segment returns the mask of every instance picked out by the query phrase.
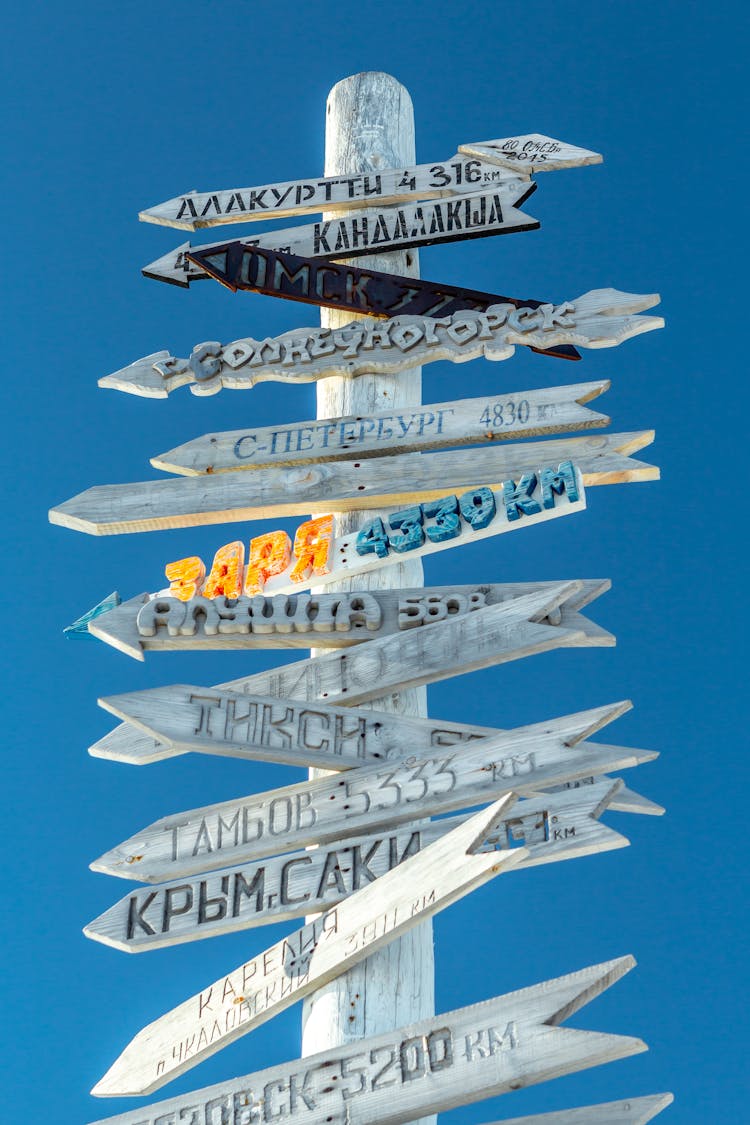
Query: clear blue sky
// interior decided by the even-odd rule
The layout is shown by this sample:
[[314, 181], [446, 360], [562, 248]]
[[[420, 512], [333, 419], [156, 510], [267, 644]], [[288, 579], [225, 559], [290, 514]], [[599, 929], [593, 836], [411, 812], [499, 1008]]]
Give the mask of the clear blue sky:
[[[636, 709], [608, 730], [607, 740], [661, 750], [659, 761], [627, 776], [633, 786], [669, 807], [666, 818], [609, 816], [633, 841], [629, 849], [501, 879], [440, 917], [436, 925], [439, 1007], [445, 1010], [629, 952], [640, 966], [572, 1023], [644, 1037], [650, 1053], [450, 1114], [457, 1125], [671, 1089], [678, 1099], [664, 1120], [687, 1123], [745, 1120], [746, 1003], [740, 1001], [739, 978], [746, 974], [746, 677], [741, 663], [747, 630], [741, 529], [746, 505], [743, 414], [746, 269], [740, 191], [746, 146], [739, 53], [745, 9], [738, 4], [530, 2], [510, 6], [413, 3], [279, 5], [199, 2], [14, 6], [4, 20], [4, 440], [6, 604], [4, 910], [3, 1119], [83, 1122], [128, 1108], [129, 1101], [95, 1101], [86, 1093], [139, 1028], [283, 933], [281, 926], [135, 957], [86, 941], [80, 928], [125, 892], [127, 884], [88, 871], [89, 860], [162, 814], [296, 779], [293, 771], [189, 756], [141, 769], [94, 760], [85, 750], [112, 726], [96, 697], [171, 682], [217, 683], [281, 660], [279, 654], [154, 655], [142, 666], [95, 641], [66, 641], [61, 628], [115, 587], [125, 596], [160, 586], [163, 562], [192, 553], [209, 555], [236, 527], [96, 539], [47, 525], [47, 508], [93, 484], [151, 478], [148, 457], [206, 431], [311, 417], [315, 391], [272, 384], [202, 399], [183, 391], [160, 403], [97, 389], [97, 378], [162, 347], [182, 356], [197, 341], [273, 333], [314, 321], [314, 310], [200, 284], [188, 292], [142, 279], [138, 269], [184, 239], [180, 232], [137, 223], [138, 210], [185, 190], [240, 186], [317, 174], [322, 170], [324, 103], [330, 85], [359, 69], [386, 69], [406, 85], [414, 98], [419, 159], [446, 159], [460, 142], [538, 131], [605, 153], [603, 166], [545, 175], [526, 207], [542, 230], [423, 251], [423, 276], [484, 289], [562, 300], [601, 286], [662, 294], [667, 328], [567, 366], [524, 353], [504, 364], [434, 365], [424, 372], [425, 401], [607, 376], [614, 386], [600, 402], [618, 430], [655, 427], [663, 482], [592, 490], [586, 515], [438, 556], [425, 568], [430, 582], [612, 577], [613, 589], [591, 614], [619, 637], [616, 649], [554, 653], [447, 683], [430, 693], [433, 714], [511, 727], [630, 696]], [[164, 1089], [166, 1096], [297, 1056], [300, 1008], [296, 1007]]]

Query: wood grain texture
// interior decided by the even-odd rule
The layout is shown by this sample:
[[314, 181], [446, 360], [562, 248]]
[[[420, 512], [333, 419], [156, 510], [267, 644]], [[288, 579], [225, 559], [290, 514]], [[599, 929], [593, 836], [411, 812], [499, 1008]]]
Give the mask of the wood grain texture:
[[[202, 878], [176, 880], [151, 888], [134, 890], [84, 928], [85, 936], [127, 952], [143, 952], [309, 915], [328, 909], [453, 830], [466, 817], [449, 817], [433, 823], [413, 825], [336, 842], [329, 845], [209, 873]], [[624, 783], [605, 781], [586, 788], [520, 801], [496, 825], [492, 843], [501, 850], [523, 844], [529, 854], [513, 870], [571, 859], [626, 846], [630, 841], [598, 821]]]
[[[365, 647], [373, 660], [362, 663], [356, 658], [361, 648], [346, 654], [326, 654], [215, 685], [220, 690], [328, 703], [346, 707], [375, 702], [380, 697], [391, 700], [391, 707], [376, 704], [378, 711], [394, 711], [401, 716], [415, 714], [398, 706], [406, 685], [419, 686], [550, 648], [614, 644], [613, 636], [599, 633], [593, 623], [580, 612], [586, 596], [586, 583], [574, 581], [543, 585], [542, 589], [517, 597], [509, 604], [483, 609], [459, 621], [451, 619], [408, 634], [376, 641]], [[154, 761], [169, 755], [169, 749], [127, 724], [121, 724], [92, 747], [93, 755], [118, 760], [123, 756]], [[427, 644], [414, 648], [412, 641], [418, 635], [427, 637]], [[540, 624], [554, 620], [557, 624]]]
[[[326, 212], [332, 214], [418, 200], [459, 197], [512, 177], [515, 173], [504, 170], [494, 158], [489, 162], [457, 154], [442, 162], [384, 169], [345, 176], [325, 176], [250, 187], [199, 192], [192, 191], [140, 211], [139, 220], [190, 231], [222, 225]], [[517, 177], [523, 172], [514, 170]]]
[[[484, 486], [498, 491], [526, 473], [556, 472], [559, 464], [572, 460], [585, 486], [626, 483], [658, 479], [659, 469], [631, 458], [631, 454], [653, 442], [654, 431], [625, 432], [476, 449], [429, 453], [421, 456], [332, 462], [297, 468], [260, 470], [252, 475], [228, 474], [95, 486], [49, 510], [51, 523], [95, 535], [132, 533], [173, 528], [344, 511], [354, 512], [377, 508], [395, 509]], [[568, 495], [552, 498], [555, 507], [544, 507], [539, 513], [524, 515], [524, 524], [552, 516]], [[543, 492], [537, 479], [530, 495]]]
[[489, 141], [462, 144], [458, 151], [521, 174], [527, 174], [589, 165], [601, 163], [604, 158], [599, 153], [572, 145], [538, 133], [534, 133]]
[[[363, 209], [352, 215], [324, 215], [322, 222], [270, 231], [252, 238], [242, 239], [245, 243], [300, 256], [337, 259], [362, 256], [481, 237], [538, 229], [540, 222], [518, 209], [536, 188], [535, 184], [512, 178], [490, 186], [488, 190], [470, 193], [453, 200], [439, 200]], [[184, 287], [209, 276], [186, 257], [192, 246], [187, 241], [141, 269], [144, 276]], [[225, 241], [201, 245], [200, 250], [216, 249], [220, 254]]]
[[450, 812], [491, 801], [510, 786], [519, 794], [583, 777], [631, 767], [658, 756], [653, 752], [587, 743], [589, 734], [617, 718], [630, 705], [619, 703], [508, 731], [501, 735], [386, 763], [364, 766], [345, 772], [162, 817], [105, 853], [91, 864], [92, 870], [149, 883], [175, 879], [308, 846], [328, 844], [353, 836], [413, 822], [415, 818]]
[[504, 1118], [502, 1122], [496, 1122], [491, 1125], [645, 1125], [673, 1102], [673, 1096], [670, 1092], [654, 1095], [627, 1099], [572, 1109], [510, 1119]]
[[[140, 1106], [95, 1125], [163, 1125], [170, 1121], [207, 1121], [209, 1112], [222, 1112], [229, 1125], [240, 1125], [250, 1112], [259, 1121], [297, 1122], [301, 1125], [404, 1125], [418, 1115], [447, 1110], [648, 1050], [642, 1039], [559, 1027], [633, 968], [635, 960], [627, 955], [460, 1009], [430, 1017], [387, 1032], [182, 1095], [151, 1106]], [[115, 1092], [100, 1084], [94, 1090], [101, 1097]], [[290, 1089], [306, 1092], [291, 1106]]]
[[152, 1092], [263, 1023], [413, 927], [527, 857], [526, 848], [482, 851], [481, 846], [516, 800], [510, 793], [364, 888], [201, 991], [149, 1025], [132, 1040], [92, 1092], [96, 1095]]
[[502, 394], [430, 404], [395, 413], [392, 409], [364, 416], [356, 415], [207, 434], [151, 458], [151, 466], [165, 471], [190, 476], [347, 459], [375, 457], [404, 452], [424, 451], [461, 445], [487, 443], [602, 427], [610, 424], [610, 418], [585, 406], [611, 386], [607, 379], [593, 382], [528, 391], [510, 391]]
[[319, 648], [342, 648], [421, 627], [513, 599], [520, 591], [509, 584], [477, 584], [397, 590], [361, 590], [250, 597], [193, 597], [185, 601], [175, 596], [143, 593], [119, 605], [91, 620], [89, 633], [135, 659], [143, 660], [145, 651], [244, 650], [258, 648], [309, 648], [312, 642]]
[[348, 311], [339, 325], [314, 329], [294, 329], [264, 340], [247, 337], [224, 344], [217, 340], [196, 344], [188, 358], [175, 357], [165, 350], [144, 357], [98, 380], [98, 386], [146, 397], [163, 398], [182, 386], [189, 386], [193, 394], [210, 397], [225, 388], [245, 391], [267, 380], [300, 385], [335, 376], [351, 378], [369, 373], [393, 376], [413, 366], [444, 360], [460, 364], [480, 358], [499, 362], [511, 358], [517, 345], [545, 352], [554, 347], [575, 345], [590, 349], [613, 348], [631, 338], [664, 326], [663, 317], [636, 315], [660, 301], [658, 294], [629, 294], [611, 288], [590, 291], [573, 301], [518, 309], [512, 303], [493, 305], [484, 311], [463, 310], [441, 317], [398, 315], [384, 321], [371, 318], [353, 319]]

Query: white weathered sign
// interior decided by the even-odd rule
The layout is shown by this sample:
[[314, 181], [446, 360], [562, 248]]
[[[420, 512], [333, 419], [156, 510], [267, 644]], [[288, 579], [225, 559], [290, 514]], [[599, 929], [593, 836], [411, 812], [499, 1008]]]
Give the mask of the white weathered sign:
[[654, 1095], [634, 1098], [523, 1117], [503, 1120], [492, 1125], [645, 1125], [673, 1102], [673, 1096], [670, 1092]]
[[506, 795], [403, 863], [245, 963], [142, 1030], [125, 1049], [92, 1092], [151, 1092], [280, 1012], [428, 918], [528, 856], [524, 846], [497, 851], [485, 842], [515, 802], [513, 792]]
[[[417, 165], [345, 176], [316, 177], [261, 186], [204, 192], [191, 191], [139, 212], [140, 221], [187, 230], [194, 230], [221, 225], [326, 212], [331, 213], [412, 201], [462, 196], [513, 178], [502, 166], [494, 151], [488, 162], [459, 154], [442, 163]], [[523, 170], [518, 169], [515, 176], [524, 176]], [[501, 142], [485, 142], [490, 146]]]
[[[137, 889], [83, 928], [88, 937], [127, 952], [146, 951], [317, 913], [335, 905], [454, 829], [464, 818], [450, 818], [393, 829], [210, 873], [201, 878], [173, 881], [153, 888]], [[630, 841], [599, 822], [598, 817], [609, 807], [623, 782], [604, 781], [585, 789], [520, 801], [497, 825], [491, 842], [503, 850], [523, 843], [529, 854], [515, 869], [571, 859], [626, 846]]]
[[[244, 244], [311, 258], [351, 258], [367, 254], [381, 254], [390, 251], [539, 228], [540, 222], [517, 209], [535, 190], [536, 184], [513, 178], [499, 183], [489, 190], [444, 200], [358, 211], [353, 214], [324, 220], [308, 225], [269, 231], [253, 238], [243, 238]], [[192, 246], [186, 242], [142, 269], [144, 276], [185, 287], [193, 281], [209, 277], [206, 272], [187, 258]], [[219, 259], [227, 242], [223, 241], [197, 247], [203, 252], [216, 248]]]
[[443, 317], [405, 315], [383, 320], [361, 318], [339, 328], [301, 328], [266, 339], [243, 338], [223, 345], [217, 340], [196, 344], [188, 358], [177, 358], [165, 350], [150, 354], [97, 381], [99, 386], [145, 397], [162, 398], [185, 384], [199, 397], [217, 393], [223, 388], [243, 390], [265, 381], [305, 383], [335, 376], [354, 377], [361, 374], [397, 374], [404, 370], [442, 360], [459, 363], [481, 358], [498, 362], [512, 357], [516, 345], [545, 350], [557, 345], [575, 345], [590, 349], [612, 348], [630, 338], [664, 326], [663, 317], [636, 315], [660, 302], [659, 294], [632, 294], [609, 288], [590, 291], [573, 301], [520, 308], [510, 303], [493, 305], [484, 311], [465, 309]]
[[151, 458], [151, 465], [164, 471], [190, 476], [353, 458], [363, 458], [490, 442], [596, 428], [610, 424], [610, 417], [587, 408], [585, 404], [610, 388], [608, 379], [593, 382], [422, 405], [410, 409], [314, 420], [207, 434]]
[[[558, 647], [613, 645], [615, 638], [578, 611], [586, 603], [584, 582], [556, 583], [501, 605], [481, 609], [463, 618], [450, 618], [436, 624], [356, 647], [345, 653], [329, 653], [260, 672], [218, 685], [218, 688], [248, 694], [314, 701], [353, 707], [406, 687], [426, 684]], [[95, 756], [115, 758], [128, 754], [152, 760], [169, 755], [169, 751], [129, 725], [122, 724], [99, 741], [92, 751]]]
[[[49, 522], [91, 534], [123, 534], [177, 527], [299, 515], [311, 509], [319, 515], [296, 528], [293, 549], [287, 533], [281, 532], [283, 546], [272, 568], [249, 563], [243, 572], [247, 593], [287, 593], [356, 576], [382, 567], [393, 553], [417, 557], [449, 549], [461, 543], [490, 537], [586, 509], [584, 484], [621, 483], [658, 478], [658, 468], [632, 459], [629, 454], [653, 441], [653, 430], [641, 432], [467, 451], [427, 454], [414, 459], [380, 458], [365, 462], [339, 462], [306, 468], [259, 470], [256, 474], [177, 478], [132, 484], [95, 486], [50, 510]], [[388, 507], [382, 517], [366, 518], [353, 531], [334, 537], [331, 509], [355, 511]], [[539, 458], [559, 451], [576, 454], [577, 460], [546, 462]], [[249, 558], [259, 544], [275, 531], [250, 539]], [[195, 574], [190, 585], [203, 589], [205, 574]]]
[[538, 133], [460, 145], [459, 152], [523, 174], [576, 167], [601, 163], [604, 158], [599, 153], [572, 145]]
[[236, 588], [215, 597], [198, 595], [185, 599], [178, 596], [141, 594], [92, 619], [90, 633], [136, 659], [144, 660], [144, 651], [171, 651], [273, 648], [347, 647], [475, 611], [507, 600], [521, 592], [513, 587], [492, 584], [404, 589], [280, 595], [241, 596], [242, 574], [236, 576]]
[[510, 787], [522, 795], [532, 786], [536, 791], [574, 778], [632, 767], [657, 756], [654, 752], [588, 743], [587, 734], [602, 727], [621, 714], [624, 704], [616, 704], [509, 731], [495, 737], [386, 763], [363, 766], [350, 771], [173, 814], [159, 819], [92, 862], [92, 870], [155, 884], [312, 845], [319, 845], [488, 802]]
[[[111, 755], [105, 746], [91, 748], [94, 755], [139, 765], [191, 751], [314, 768], [338, 770], [432, 748], [501, 732], [490, 728], [333, 705], [319, 700], [317, 704], [267, 695], [252, 695], [216, 688], [180, 684], [117, 695], [98, 700], [102, 707], [164, 743], [114, 747]], [[530, 594], [555, 592], [560, 583], [513, 583], [459, 588], [473, 611]], [[420, 627], [454, 617], [454, 608], [443, 599], [440, 587], [430, 600], [413, 599], [409, 590], [400, 591], [411, 622]], [[609, 580], [589, 580], [581, 582], [581, 591], [566, 602], [567, 610], [580, 610], [611, 588]]]
[[[471, 1103], [648, 1050], [641, 1039], [558, 1026], [621, 978], [636, 964], [628, 955], [391, 1031], [179, 1096], [149, 1107], [140, 1106], [96, 1125], [167, 1125], [172, 1122], [194, 1122], [198, 1125], [266, 1125], [271, 1122], [300, 1125], [404, 1125], [424, 1115]], [[166, 1066], [155, 1052], [135, 1076], [127, 1073], [102, 1080], [92, 1091], [98, 1096], [133, 1095], [159, 1088]], [[175, 1046], [175, 1054], [196, 1050], [197, 1042]]]

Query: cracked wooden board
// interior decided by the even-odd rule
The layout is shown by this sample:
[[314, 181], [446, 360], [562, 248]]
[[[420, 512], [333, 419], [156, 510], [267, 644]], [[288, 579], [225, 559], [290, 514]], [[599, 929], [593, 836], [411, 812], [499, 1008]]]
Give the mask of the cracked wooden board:
[[206, 434], [151, 458], [150, 463], [156, 468], [181, 475], [192, 476], [347, 459], [383, 456], [403, 452], [418, 452], [468, 444], [488, 443], [603, 427], [610, 423], [610, 418], [585, 405], [610, 388], [609, 380], [600, 381], [430, 404], [399, 412], [389, 411], [305, 421]]
[[[405, 1125], [424, 1115], [472, 1103], [648, 1050], [638, 1038], [559, 1027], [633, 968], [636, 961], [628, 955], [377, 1035], [147, 1106], [141, 1106], [95, 1125], [156, 1125], [171, 1120], [203, 1120], [217, 1109], [233, 1125], [240, 1125], [243, 1116], [298, 1125]], [[143, 1074], [119, 1073], [111, 1082], [100, 1082], [92, 1091], [100, 1097], [150, 1092], [160, 1086], [159, 1059], [152, 1057]]]
[[509, 788], [520, 794], [584, 776], [633, 767], [658, 756], [655, 752], [588, 743], [589, 735], [620, 716], [630, 706], [626, 701], [508, 731], [498, 736], [387, 763], [363, 766], [341, 773], [162, 817], [105, 853], [90, 865], [94, 871], [154, 884], [313, 845], [325, 845], [374, 830], [389, 829], [421, 818], [455, 811], [490, 801]]
[[[466, 817], [449, 817], [433, 823], [420, 823], [335, 842], [328, 845], [208, 873], [204, 877], [173, 881], [153, 887], [135, 889], [84, 928], [85, 936], [127, 952], [141, 952], [222, 935], [266, 924], [306, 916], [328, 909], [452, 831]], [[628, 840], [599, 821], [624, 783], [606, 780], [588, 788], [519, 801], [497, 824], [492, 842], [501, 849], [523, 844], [528, 849], [528, 856], [514, 870], [591, 855], [628, 845]]]

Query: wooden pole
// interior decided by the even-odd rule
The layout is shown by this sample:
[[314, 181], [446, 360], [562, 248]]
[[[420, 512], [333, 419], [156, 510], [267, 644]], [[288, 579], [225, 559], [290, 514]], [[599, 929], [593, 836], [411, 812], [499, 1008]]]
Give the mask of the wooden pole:
[[[365, 1036], [375, 1035], [434, 1014], [434, 965], [431, 922], [426, 922], [313, 994], [304, 1004], [302, 1054], [307, 1055]], [[416, 158], [413, 108], [409, 93], [393, 77], [380, 72], [363, 72], [338, 82], [329, 93], [326, 112], [325, 176], [370, 172], [413, 164]], [[331, 377], [317, 384], [317, 418], [413, 407], [421, 403], [421, 367], [395, 375], [362, 375], [355, 378]], [[407, 560], [362, 577], [357, 584], [373, 589], [418, 587], [424, 584], [421, 560]], [[358, 258], [358, 266], [411, 277], [419, 277], [418, 252], [414, 249]], [[392, 714], [427, 716], [425, 687], [394, 692], [369, 705]], [[321, 309], [321, 325], [335, 328], [356, 318], [350, 312]], [[344, 512], [336, 517], [335, 534], [346, 534], [362, 517]]]

